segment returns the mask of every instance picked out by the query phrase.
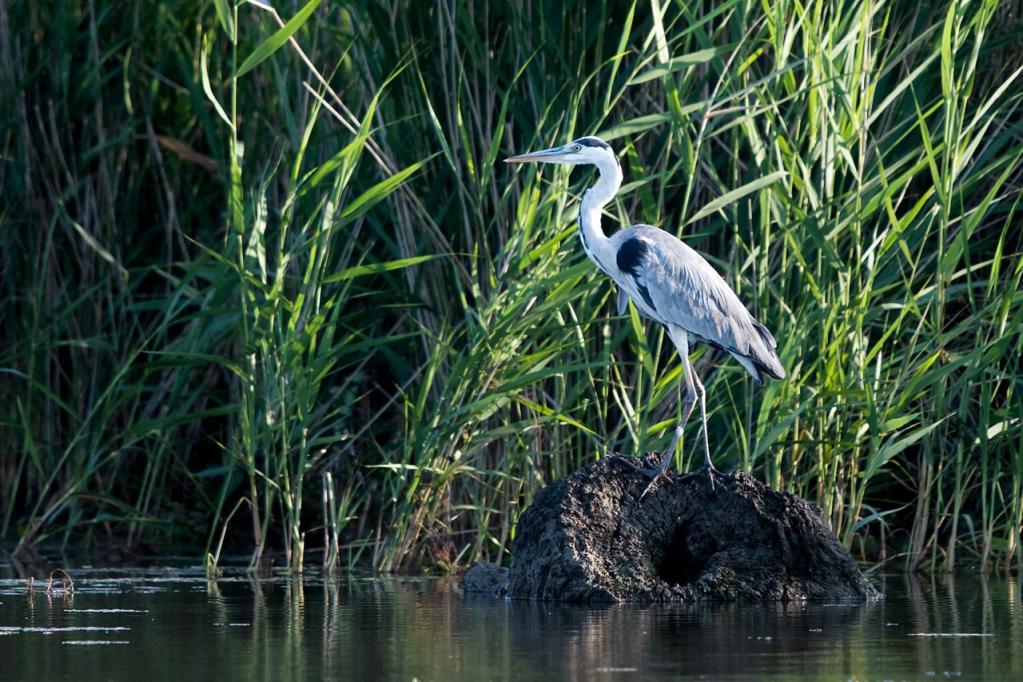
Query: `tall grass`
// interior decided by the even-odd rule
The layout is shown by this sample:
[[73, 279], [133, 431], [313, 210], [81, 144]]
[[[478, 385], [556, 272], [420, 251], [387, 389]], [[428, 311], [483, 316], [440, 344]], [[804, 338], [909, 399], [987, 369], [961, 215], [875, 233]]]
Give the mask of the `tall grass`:
[[[587, 173], [548, 168], [510, 174], [500, 157], [588, 133], [601, 134], [620, 151], [627, 183], [605, 217], [606, 230], [642, 221], [661, 225], [705, 253], [776, 336], [789, 378], [756, 390], [739, 366], [704, 350], [695, 363], [707, 386], [712, 454], [719, 467], [740, 468], [818, 502], [843, 541], [866, 560], [934, 569], [1020, 565], [1023, 501], [1022, 305], [1020, 3], [718, 2], [543, 4], [294, 3], [274, 13], [256, 4], [157, 2], [143, 10], [100, 1], [32, 9], [0, 0], [0, 182], [5, 324], [1, 332], [3, 536], [23, 550], [47, 540], [104, 545], [154, 543], [219, 558], [223, 550], [282, 551], [293, 569], [308, 563], [310, 538], [328, 564], [363, 561], [382, 569], [449, 568], [507, 553], [519, 513], [541, 486], [608, 452], [663, 448], [678, 417], [679, 362], [659, 329], [614, 312], [613, 289], [580, 252], [572, 222]], [[678, 465], [689, 467], [693, 450], [687, 443]]]

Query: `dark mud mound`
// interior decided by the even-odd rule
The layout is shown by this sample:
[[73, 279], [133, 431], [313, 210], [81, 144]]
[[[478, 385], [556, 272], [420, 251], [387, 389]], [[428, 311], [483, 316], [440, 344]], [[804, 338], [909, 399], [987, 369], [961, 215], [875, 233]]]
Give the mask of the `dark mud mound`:
[[[791, 494], [776, 492], [744, 473], [716, 476], [716, 491], [711, 491], [704, 471], [684, 476], [669, 473], [641, 500], [649, 479], [626, 464], [621, 456], [611, 456], [586, 467], [542, 490], [519, 520], [510, 569], [508, 594], [512, 597], [566, 601], [612, 601], [691, 602], [705, 600], [747, 601], [845, 599], [866, 600], [879, 596], [828, 527], [818, 507]], [[654, 465], [656, 456], [648, 456], [647, 465]]]
[[461, 581], [461, 587], [465, 593], [483, 594], [497, 596], [503, 596], [507, 591], [509, 570], [487, 561], [479, 561], [464, 574]]

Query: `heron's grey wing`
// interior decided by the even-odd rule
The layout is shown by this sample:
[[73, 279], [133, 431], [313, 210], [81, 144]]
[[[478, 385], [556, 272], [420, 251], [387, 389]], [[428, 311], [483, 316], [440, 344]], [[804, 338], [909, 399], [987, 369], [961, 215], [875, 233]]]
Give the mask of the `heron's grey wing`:
[[628, 298], [628, 294], [624, 288], [619, 284], [618, 289], [617, 307], [618, 315], [623, 315], [627, 308]]
[[785, 375], [775, 350], [777, 344], [768, 330], [755, 320], [723, 278], [700, 254], [669, 233], [654, 227], [642, 226], [630, 229], [630, 238], [645, 241], [642, 257], [633, 270], [638, 290], [647, 295], [659, 321], [680, 327], [698, 338], [732, 353], [741, 363], [744, 358], [777, 379]]

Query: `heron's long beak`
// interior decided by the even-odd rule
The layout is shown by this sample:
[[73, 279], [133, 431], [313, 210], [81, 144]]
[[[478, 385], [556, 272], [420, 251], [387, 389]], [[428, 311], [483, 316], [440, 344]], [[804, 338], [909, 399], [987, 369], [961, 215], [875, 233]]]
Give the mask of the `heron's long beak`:
[[553, 148], [527, 153], [506, 158], [504, 163], [521, 163], [534, 162], [559, 161], [561, 156], [567, 152], [565, 145]]

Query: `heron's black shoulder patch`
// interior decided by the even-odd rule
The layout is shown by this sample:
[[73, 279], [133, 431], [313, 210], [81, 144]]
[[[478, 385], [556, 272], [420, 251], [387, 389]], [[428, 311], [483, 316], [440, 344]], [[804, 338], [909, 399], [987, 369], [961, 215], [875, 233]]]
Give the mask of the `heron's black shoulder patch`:
[[616, 263], [621, 273], [631, 276], [643, 300], [652, 312], [657, 310], [647, 287], [640, 279], [640, 267], [649, 249], [647, 243], [638, 238], [633, 237], [628, 239], [620, 246], [616, 255]]
[[616, 264], [621, 272], [629, 275], [636, 276], [638, 268], [645, 257], [649, 249], [648, 245], [640, 239], [634, 237], [626, 240], [619, 248], [616, 257]]
[[610, 145], [598, 138], [590, 136], [576, 139], [576, 143], [584, 146], [601, 148], [606, 149], [610, 149]]

